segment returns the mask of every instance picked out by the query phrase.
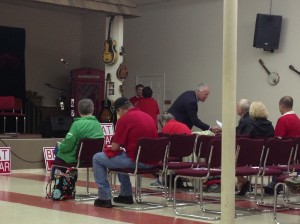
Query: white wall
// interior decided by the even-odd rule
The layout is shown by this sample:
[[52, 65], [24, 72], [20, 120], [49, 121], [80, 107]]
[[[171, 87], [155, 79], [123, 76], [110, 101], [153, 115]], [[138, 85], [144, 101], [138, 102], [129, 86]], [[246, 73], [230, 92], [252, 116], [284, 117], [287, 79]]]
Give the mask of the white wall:
[[[134, 95], [135, 75], [166, 73], [166, 97], [173, 102], [179, 94], [186, 90], [193, 89], [201, 82], [208, 82], [211, 88], [211, 94], [205, 103], [199, 104], [199, 117], [211, 124], [217, 119], [221, 119], [222, 57], [223, 0], [172, 0], [163, 3], [140, 7], [141, 17], [133, 19], [125, 19], [124, 42], [127, 55], [126, 60], [129, 71], [129, 76], [125, 83], [127, 96]], [[44, 96], [44, 105], [54, 105], [57, 92], [44, 86], [45, 81], [54, 85], [67, 88], [69, 75], [64, 66], [59, 62], [59, 58], [64, 58], [69, 62], [71, 69], [82, 67], [89, 67], [104, 68], [101, 59], [103, 48], [105, 25], [104, 15], [95, 13], [81, 14], [8, 5], [0, 2], [0, 25], [26, 28], [26, 89], [35, 91]], [[295, 111], [300, 114], [300, 100], [297, 93], [300, 82], [300, 77], [287, 68], [291, 64], [300, 69], [298, 59], [300, 32], [298, 28], [298, 10], [300, 6], [300, 0], [273, 0], [272, 12], [283, 16], [283, 20], [279, 50], [272, 54], [252, 47], [256, 14], [269, 12], [270, 0], [239, 0], [238, 33], [238, 59], [237, 98], [248, 98], [252, 100], [262, 100], [267, 106], [270, 113], [270, 119], [275, 125], [278, 115], [278, 100], [284, 95], [290, 95], [294, 97], [295, 103]], [[280, 73], [280, 83], [276, 86], [270, 86], [267, 82], [267, 75], [258, 62], [259, 58], [263, 59], [269, 70]]]
[[[130, 74], [127, 83], [127, 95], [134, 94], [135, 75], [166, 72], [166, 95], [170, 97], [173, 102], [179, 94], [186, 90], [193, 90], [199, 82], [208, 82], [211, 88], [211, 94], [205, 103], [199, 103], [199, 117], [210, 124], [221, 118], [222, 58], [223, 12], [223, 0], [174, 0], [168, 2], [141, 7], [140, 10], [142, 17], [125, 21], [125, 44], [127, 48], [127, 62]], [[272, 14], [283, 15], [283, 21], [279, 49], [273, 53], [265, 52], [261, 49], [253, 48], [253, 42], [256, 14], [261, 13], [269, 14], [270, 0], [239, 0], [238, 31], [237, 98], [248, 98], [252, 100], [262, 100], [266, 105], [270, 114], [269, 118], [275, 126], [279, 114], [278, 101], [284, 95], [291, 95], [295, 102], [294, 110], [300, 114], [300, 100], [297, 94], [300, 82], [300, 77], [287, 68], [291, 64], [300, 69], [300, 63], [297, 64], [298, 43], [300, 33], [297, 26], [300, 1], [296, 0], [273, 0]], [[267, 75], [258, 62], [259, 58], [263, 59], [269, 70], [280, 73], [280, 83], [275, 86], [270, 86], [267, 82]]]

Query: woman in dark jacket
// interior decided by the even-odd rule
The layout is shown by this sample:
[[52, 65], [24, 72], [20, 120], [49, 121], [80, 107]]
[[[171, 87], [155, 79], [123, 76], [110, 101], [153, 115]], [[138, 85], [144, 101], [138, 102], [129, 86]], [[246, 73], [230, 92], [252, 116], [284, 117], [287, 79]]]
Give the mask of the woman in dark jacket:
[[[249, 113], [251, 120], [247, 127], [246, 132], [248, 135], [249, 133], [252, 138], [267, 137], [273, 137], [274, 135], [274, 128], [271, 121], [268, 120], [268, 112], [265, 105], [261, 102], [259, 101], [255, 101], [251, 103]], [[246, 178], [238, 175], [237, 180], [237, 187], [239, 192], [238, 195], [241, 196], [245, 195], [248, 190], [250, 186], [250, 181]]]
[[273, 137], [274, 135], [274, 128], [271, 121], [268, 120], [268, 112], [265, 105], [261, 102], [259, 101], [255, 101], [251, 103], [250, 107], [249, 114], [252, 120], [248, 126], [247, 131], [247, 133], [251, 135], [251, 137], [255, 138], [256, 137]]

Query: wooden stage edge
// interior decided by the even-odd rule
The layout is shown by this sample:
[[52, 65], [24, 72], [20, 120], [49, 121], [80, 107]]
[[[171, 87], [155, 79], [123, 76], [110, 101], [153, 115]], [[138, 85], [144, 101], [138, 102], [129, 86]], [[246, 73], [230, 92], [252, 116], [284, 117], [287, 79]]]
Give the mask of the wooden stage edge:
[[62, 141], [62, 138], [43, 138], [38, 134], [20, 134], [7, 133], [3, 134], [0, 134], [0, 147], [7, 147], [7, 146], [11, 148], [11, 170], [28, 169], [38, 169], [45, 168], [45, 164], [43, 152], [43, 147], [55, 147], [58, 141]]

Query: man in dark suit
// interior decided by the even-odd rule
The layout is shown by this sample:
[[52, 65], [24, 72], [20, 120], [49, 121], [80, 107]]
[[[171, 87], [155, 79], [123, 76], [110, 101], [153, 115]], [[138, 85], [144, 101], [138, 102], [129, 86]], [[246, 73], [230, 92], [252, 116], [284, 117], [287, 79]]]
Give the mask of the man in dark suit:
[[205, 130], [209, 130], [215, 133], [219, 132], [220, 128], [217, 126], [211, 126], [205, 123], [199, 119], [197, 114], [198, 112], [198, 103], [199, 101], [204, 102], [208, 96], [210, 91], [209, 92], [209, 88], [207, 84], [201, 83], [195, 91], [187, 91], [183, 93], [179, 96], [168, 110], [168, 113], [170, 113], [174, 116], [176, 120], [187, 125], [191, 130], [193, 126], [195, 126], [205, 131]]

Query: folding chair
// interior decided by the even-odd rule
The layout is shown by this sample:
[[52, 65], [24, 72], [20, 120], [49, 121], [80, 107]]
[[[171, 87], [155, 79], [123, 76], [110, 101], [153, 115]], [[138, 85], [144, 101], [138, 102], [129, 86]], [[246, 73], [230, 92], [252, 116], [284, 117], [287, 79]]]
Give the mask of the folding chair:
[[[262, 171], [264, 155], [264, 146], [265, 140], [263, 139], [257, 139], [245, 138], [241, 137], [236, 139], [236, 145], [237, 149], [236, 154], [236, 176], [251, 176], [259, 176]], [[257, 183], [255, 186], [255, 197], [256, 199], [257, 189]]]
[[267, 138], [265, 144], [266, 152], [262, 171], [256, 178], [255, 185], [257, 185], [257, 178], [260, 177], [261, 181], [260, 180], [261, 190], [261, 198], [260, 202], [256, 201], [256, 205], [262, 206], [273, 207], [273, 204], [269, 204], [264, 202], [263, 179], [266, 176], [270, 176], [268, 177], [274, 176], [278, 177], [283, 174], [290, 174], [290, 167], [294, 150], [294, 139], [285, 139], [271, 138]]
[[197, 191], [196, 198], [202, 212], [215, 213], [219, 214], [220, 212], [208, 210], [204, 208], [203, 197], [203, 182], [209, 178], [209, 177], [222, 175], [221, 174], [221, 138], [213, 138], [209, 143], [209, 149], [206, 158], [207, 163], [207, 167], [192, 168], [180, 169], [173, 171], [176, 176], [174, 182], [173, 209], [176, 215], [181, 216], [193, 218], [197, 218], [205, 220], [219, 220], [221, 216], [212, 216], [214, 217], [203, 215], [197, 215], [189, 214], [181, 212], [177, 209], [177, 203], [176, 196], [177, 192], [176, 183], [179, 177], [186, 178], [193, 178], [199, 182], [199, 188]]
[[97, 153], [102, 151], [104, 142], [104, 138], [90, 139], [92, 138], [85, 138], [80, 140], [78, 144], [76, 153], [77, 159], [77, 163], [66, 163], [55, 161], [53, 163], [52, 169], [55, 169], [55, 167], [60, 167], [64, 168], [71, 167], [82, 168], [86, 168], [87, 171], [86, 176], [87, 176], [86, 183], [86, 194], [76, 194], [76, 196], [75, 200], [80, 201], [85, 200], [89, 200], [97, 198], [97, 194], [96, 196], [92, 196], [89, 190], [90, 179], [89, 176], [89, 168], [93, 168], [93, 156]]
[[21, 117], [23, 118], [23, 123], [24, 121], [23, 128], [23, 133], [27, 132], [26, 131], [26, 117], [22, 110], [23, 106], [22, 104], [22, 100], [13, 96], [0, 96], [0, 117], [3, 117], [3, 131], [5, 134], [6, 130], [6, 118], [9, 117], [15, 117], [15, 129], [17, 134], [18, 132], [18, 118]]
[[[169, 153], [169, 157], [177, 158], [180, 161], [168, 161], [166, 166], [166, 170], [164, 178], [166, 196], [167, 200], [172, 200], [171, 196], [172, 192], [172, 185], [173, 183], [172, 178], [174, 171], [180, 169], [193, 167], [194, 163], [192, 158], [192, 162], [184, 162], [182, 161], [183, 157], [186, 157], [194, 154], [197, 143], [197, 137], [199, 137], [195, 134], [190, 135], [180, 134], [171, 134], [169, 137], [170, 144]], [[169, 185], [168, 192], [166, 188], [167, 181], [168, 181]], [[168, 180], [167, 175], [168, 173], [169, 175], [169, 180]]]
[[[122, 207], [124, 208], [134, 210], [145, 210], [165, 207], [167, 203], [163, 204], [155, 203], [151, 202], [147, 202], [143, 201], [142, 196], [142, 175], [149, 174], [164, 173], [165, 171], [169, 148], [169, 139], [166, 137], [159, 138], [140, 138], [137, 145], [135, 167], [134, 169], [129, 168], [111, 169], [108, 171], [111, 173], [120, 173], [129, 175], [135, 177], [135, 199], [137, 203], [141, 205], [141, 207], [127, 206]], [[158, 164], [152, 166], [154, 167], [147, 169], [142, 169], [138, 167], [138, 163], [151, 164]], [[157, 165], [162, 161], [163, 167]]]

